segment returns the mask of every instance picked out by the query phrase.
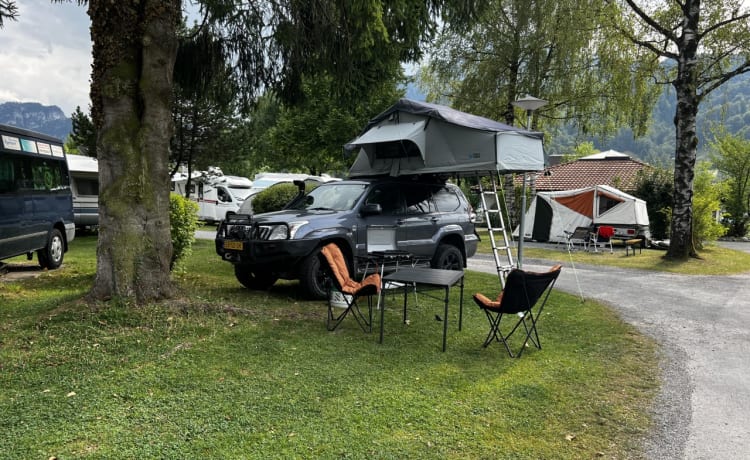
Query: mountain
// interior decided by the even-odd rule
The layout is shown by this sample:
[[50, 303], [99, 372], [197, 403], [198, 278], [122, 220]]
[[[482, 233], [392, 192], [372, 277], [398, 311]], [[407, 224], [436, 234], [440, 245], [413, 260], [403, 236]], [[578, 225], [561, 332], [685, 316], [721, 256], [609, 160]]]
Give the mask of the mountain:
[[66, 117], [62, 110], [56, 106], [45, 106], [41, 104], [31, 102], [27, 103], [11, 102], [0, 103], [0, 124], [10, 125], [25, 129], [42, 133], [58, 138], [64, 141], [72, 129], [72, 123], [71, 119]]

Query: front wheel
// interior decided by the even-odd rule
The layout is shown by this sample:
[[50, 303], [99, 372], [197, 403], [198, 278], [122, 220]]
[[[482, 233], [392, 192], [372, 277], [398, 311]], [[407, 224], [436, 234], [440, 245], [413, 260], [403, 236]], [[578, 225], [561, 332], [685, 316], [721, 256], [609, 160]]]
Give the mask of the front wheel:
[[62, 263], [64, 255], [64, 241], [61, 232], [54, 228], [50, 233], [47, 246], [37, 252], [38, 263], [42, 267], [50, 270], [59, 268]]
[[261, 271], [255, 271], [246, 266], [236, 265], [234, 266], [236, 279], [245, 287], [252, 290], [265, 290], [271, 287], [275, 283], [278, 278], [275, 274]]
[[308, 256], [304, 261], [300, 270], [300, 283], [306, 294], [310, 299], [322, 300], [327, 298], [327, 288], [326, 284], [329, 271], [327, 263], [324, 261], [319, 249]]
[[463, 256], [460, 250], [455, 246], [448, 244], [442, 244], [438, 246], [431, 264], [432, 268], [435, 268], [449, 270], [463, 270]]

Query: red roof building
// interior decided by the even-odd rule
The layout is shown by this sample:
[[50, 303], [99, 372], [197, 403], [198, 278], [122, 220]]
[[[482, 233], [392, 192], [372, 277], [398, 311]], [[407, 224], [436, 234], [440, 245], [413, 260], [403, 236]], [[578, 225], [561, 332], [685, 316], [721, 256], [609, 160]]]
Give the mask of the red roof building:
[[606, 185], [614, 187], [627, 193], [632, 193], [635, 189], [635, 184], [637, 173], [645, 168], [650, 168], [651, 166], [633, 159], [628, 155], [610, 150], [578, 159], [572, 162], [551, 166], [543, 172], [536, 174], [534, 188], [538, 191], [559, 191], [575, 189], [599, 185]]

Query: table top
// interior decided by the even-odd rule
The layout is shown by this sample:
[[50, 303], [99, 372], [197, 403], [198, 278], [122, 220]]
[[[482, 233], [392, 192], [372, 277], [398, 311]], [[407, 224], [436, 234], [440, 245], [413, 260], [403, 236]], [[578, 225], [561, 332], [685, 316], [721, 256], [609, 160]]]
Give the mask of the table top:
[[388, 274], [383, 277], [383, 281], [392, 281], [425, 284], [439, 286], [451, 286], [463, 278], [465, 272], [457, 270], [450, 270], [416, 267], [403, 267], [394, 272]]

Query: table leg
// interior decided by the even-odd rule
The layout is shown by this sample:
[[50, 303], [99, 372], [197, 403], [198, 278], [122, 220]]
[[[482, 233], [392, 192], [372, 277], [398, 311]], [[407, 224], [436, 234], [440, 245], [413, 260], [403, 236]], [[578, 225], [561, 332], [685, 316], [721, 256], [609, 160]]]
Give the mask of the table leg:
[[448, 323], [448, 311], [449, 295], [449, 291], [450, 287], [446, 285], [445, 292], [444, 306], [443, 329], [443, 342], [442, 351], [445, 352], [446, 350], [446, 343]]
[[460, 281], [460, 289], [459, 310], [459, 331], [463, 330], [462, 329], [463, 304], [464, 284], [464, 278], [462, 277]]
[[403, 312], [403, 324], [407, 324], [408, 319], [407, 318], [407, 308], [408, 292], [408, 288], [406, 288], [410, 285], [408, 283], [404, 283], [404, 291]]
[[[385, 302], [384, 293], [385, 289], [383, 284], [380, 291], [378, 298], [378, 304], [380, 307], [380, 324], [379, 339], [379, 343], [383, 344], [383, 338], [384, 318]], [[382, 298], [382, 303], [381, 301]]]

